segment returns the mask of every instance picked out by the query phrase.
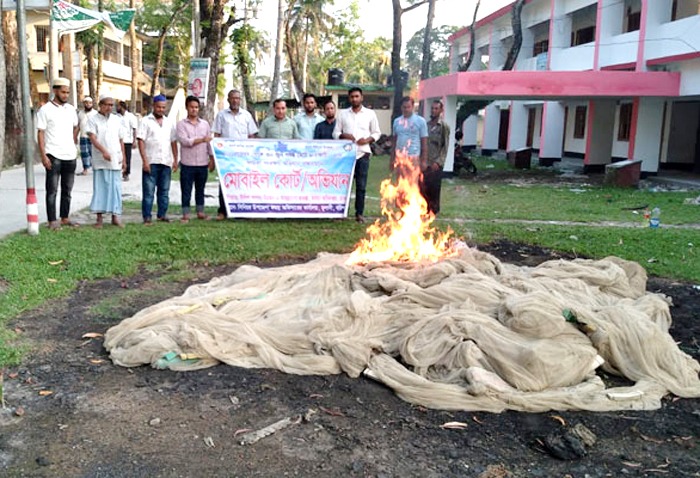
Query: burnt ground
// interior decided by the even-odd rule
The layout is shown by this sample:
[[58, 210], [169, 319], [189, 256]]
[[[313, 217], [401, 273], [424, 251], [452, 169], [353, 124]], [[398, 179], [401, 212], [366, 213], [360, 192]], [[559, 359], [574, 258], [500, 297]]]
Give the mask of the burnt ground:
[[[0, 475], [8, 477], [201, 477], [237, 476], [364, 477], [507, 477], [700, 476], [700, 399], [665, 398], [661, 410], [599, 413], [578, 412], [524, 413], [443, 412], [410, 405], [397, 398], [391, 390], [367, 378], [352, 379], [344, 375], [321, 377], [288, 375], [272, 370], [248, 370], [223, 365], [194, 372], [180, 373], [143, 367], [128, 370], [111, 364], [99, 338], [82, 338], [85, 333], [103, 333], [111, 326], [147, 306], [184, 291], [187, 286], [234, 270], [233, 266], [218, 268], [197, 267], [186, 277], [164, 277], [147, 272], [126, 279], [87, 281], [70, 297], [25, 314], [13, 324], [32, 349], [22, 366], [5, 371], [7, 409], [0, 417]], [[648, 290], [669, 294], [674, 301], [672, 334], [685, 351], [700, 359], [700, 291], [690, 285], [651, 277]], [[506, 262], [532, 266], [559, 255], [540, 248], [501, 242], [481, 247]], [[595, 433], [595, 444], [577, 449], [587, 454], [574, 459], [559, 459], [550, 444], [563, 437], [578, 423]], [[248, 446], [240, 445], [242, 430], [262, 428], [285, 418], [307, 414], [308, 418]], [[446, 422], [464, 422], [465, 429], [441, 428]]]

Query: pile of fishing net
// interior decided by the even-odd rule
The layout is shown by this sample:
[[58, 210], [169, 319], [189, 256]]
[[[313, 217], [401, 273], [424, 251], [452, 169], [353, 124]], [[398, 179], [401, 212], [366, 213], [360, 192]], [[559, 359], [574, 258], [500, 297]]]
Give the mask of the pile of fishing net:
[[[222, 363], [242, 367], [268, 367], [297, 375], [346, 373], [354, 378], [364, 374], [391, 387], [401, 398], [415, 404], [438, 409], [500, 411], [508, 409], [534, 412], [573, 409], [594, 411], [660, 408], [661, 398], [669, 392], [682, 397], [700, 397], [699, 363], [677, 347], [669, 332], [671, 321], [668, 296], [646, 292], [646, 273], [640, 265], [613, 257], [600, 260], [553, 260], [531, 268], [506, 264], [486, 253], [464, 247], [457, 256], [432, 264], [374, 264], [348, 267], [345, 255], [321, 254], [309, 263], [266, 269], [245, 265], [231, 274], [188, 289], [183, 295], [151, 306], [107, 331], [104, 344], [114, 362], [127, 368], [147, 364], [179, 370], [192, 370]], [[598, 369], [626, 378], [619, 386], [607, 389]]]

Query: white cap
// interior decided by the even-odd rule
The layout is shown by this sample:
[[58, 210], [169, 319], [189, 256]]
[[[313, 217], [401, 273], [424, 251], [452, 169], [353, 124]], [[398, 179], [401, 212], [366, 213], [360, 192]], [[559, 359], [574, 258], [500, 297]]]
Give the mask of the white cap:
[[54, 88], [59, 87], [66, 86], [70, 86], [70, 80], [66, 78], [60, 77], [53, 79], [52, 85]]

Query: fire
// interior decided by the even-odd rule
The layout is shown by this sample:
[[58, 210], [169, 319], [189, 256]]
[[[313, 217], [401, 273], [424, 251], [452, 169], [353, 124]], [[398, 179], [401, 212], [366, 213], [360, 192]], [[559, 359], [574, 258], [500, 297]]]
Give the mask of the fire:
[[435, 218], [434, 214], [427, 212], [427, 205], [419, 190], [419, 181], [422, 175], [420, 170], [404, 152], [397, 151], [396, 160], [397, 183], [393, 185], [390, 179], [382, 181], [380, 190], [382, 214], [386, 220], [382, 223], [379, 219], [367, 228], [368, 237], [361, 240], [349, 257], [347, 264], [365, 264], [373, 262], [416, 262], [425, 261], [436, 262], [441, 259], [455, 254], [450, 237], [453, 232], [450, 228], [444, 233], [435, 230], [431, 225]]

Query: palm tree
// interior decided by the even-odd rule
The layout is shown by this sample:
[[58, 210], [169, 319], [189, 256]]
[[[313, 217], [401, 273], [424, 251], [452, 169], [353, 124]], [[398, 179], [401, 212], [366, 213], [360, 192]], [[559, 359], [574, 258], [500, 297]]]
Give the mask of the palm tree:
[[[285, 45], [297, 93], [302, 94], [306, 91], [308, 84], [308, 62], [309, 54], [313, 53], [316, 57], [320, 56], [321, 36], [329, 33], [335, 22], [334, 17], [323, 10], [325, 6], [333, 5], [333, 0], [292, 0], [286, 13], [285, 38]], [[302, 59], [301, 72], [299, 66], [299, 60], [300, 56]]]

